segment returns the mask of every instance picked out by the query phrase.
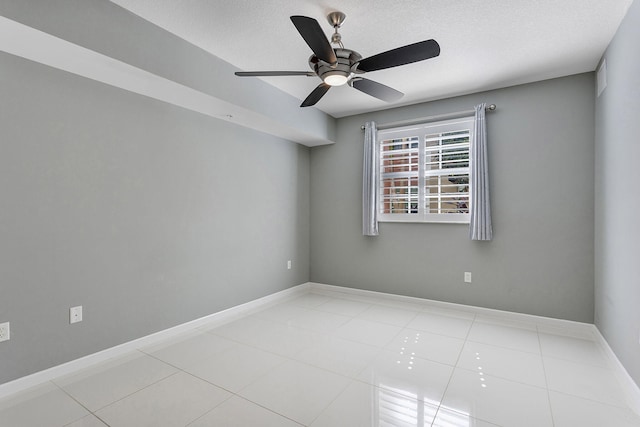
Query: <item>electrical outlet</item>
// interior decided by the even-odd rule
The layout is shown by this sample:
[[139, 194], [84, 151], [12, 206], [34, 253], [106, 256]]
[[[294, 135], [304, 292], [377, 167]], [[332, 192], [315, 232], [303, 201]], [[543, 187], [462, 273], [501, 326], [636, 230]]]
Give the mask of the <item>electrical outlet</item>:
[[7, 341], [10, 339], [10, 325], [9, 321], [4, 323], [0, 324], [0, 342]]
[[83, 319], [82, 306], [78, 306], [70, 308], [69, 315], [69, 320], [70, 324], [81, 322]]
[[465, 272], [464, 275], [464, 282], [467, 283], [471, 283], [472, 281], [472, 273], [470, 272]]
[[289, 260], [287, 262], [287, 269], [289, 269], [289, 271], [292, 267], [292, 262], [293, 261]]

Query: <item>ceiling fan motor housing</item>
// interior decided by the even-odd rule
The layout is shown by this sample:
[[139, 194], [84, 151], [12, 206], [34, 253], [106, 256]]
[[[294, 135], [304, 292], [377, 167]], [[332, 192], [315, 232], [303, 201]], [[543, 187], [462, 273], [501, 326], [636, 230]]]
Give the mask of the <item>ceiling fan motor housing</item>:
[[337, 59], [337, 64], [334, 66], [318, 59], [315, 55], [312, 55], [309, 60], [309, 64], [311, 68], [321, 79], [329, 84], [326, 80], [327, 77], [332, 76], [343, 76], [344, 80], [342, 84], [346, 83], [355, 71], [356, 71], [354, 66], [363, 58], [360, 54], [352, 50], [340, 48], [338, 49], [334, 49]]

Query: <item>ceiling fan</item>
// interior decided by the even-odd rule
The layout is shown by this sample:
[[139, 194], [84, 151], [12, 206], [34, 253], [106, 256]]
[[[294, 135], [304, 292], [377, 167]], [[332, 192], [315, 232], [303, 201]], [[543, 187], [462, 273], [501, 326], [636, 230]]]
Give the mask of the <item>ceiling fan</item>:
[[[338, 86], [346, 84], [369, 95], [387, 102], [392, 102], [401, 98], [403, 93], [380, 83], [361, 77], [366, 72], [375, 71], [408, 64], [436, 57], [440, 54], [440, 46], [435, 40], [431, 39], [404, 46], [377, 54], [364, 59], [356, 51], [344, 48], [338, 30], [346, 18], [344, 13], [336, 11], [329, 14], [327, 19], [334, 29], [330, 44], [316, 19], [304, 16], [291, 16], [290, 18], [294, 25], [313, 53], [309, 59], [309, 65], [313, 71], [269, 71], [235, 72], [236, 76], [244, 77], [301, 76], [318, 77], [323, 81], [307, 97], [300, 106], [305, 107], [315, 105], [327, 92], [333, 86]], [[331, 47], [331, 43], [337, 45], [335, 49]]]

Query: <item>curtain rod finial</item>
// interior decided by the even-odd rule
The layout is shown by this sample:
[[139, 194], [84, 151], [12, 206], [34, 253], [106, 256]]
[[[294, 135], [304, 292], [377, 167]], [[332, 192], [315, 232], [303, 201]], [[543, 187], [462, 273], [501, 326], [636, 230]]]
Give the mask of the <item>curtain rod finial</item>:
[[494, 104], [490, 104], [487, 108], [487, 109], [492, 111], [496, 109], [496, 105]]

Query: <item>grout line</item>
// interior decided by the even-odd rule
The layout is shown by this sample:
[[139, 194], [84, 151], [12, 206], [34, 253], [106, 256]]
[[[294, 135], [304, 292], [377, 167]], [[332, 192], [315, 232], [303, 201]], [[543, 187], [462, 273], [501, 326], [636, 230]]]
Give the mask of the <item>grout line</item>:
[[71, 399], [88, 412], [88, 414], [86, 414], [80, 418], [69, 423], [65, 424], [65, 426], [67, 426], [76, 422], [80, 420], [89, 415], [94, 415], [93, 412], [82, 403], [60, 386], [53, 382], [54, 381], [49, 381], [49, 383], [53, 384], [56, 388], [62, 392], [68, 397]]
[[212, 412], [220, 406], [222, 405], [235, 396], [237, 395], [233, 394], [218, 405], [214, 407], [207, 411], [203, 414], [186, 424], [185, 427], [189, 427], [190, 426], [194, 423], [203, 418], [207, 415]]
[[354, 383], [353, 379], [349, 378], [350, 381], [347, 384], [326, 406], [319, 411], [317, 415], [313, 418], [309, 424], [310, 425], [312, 425], [319, 417], [323, 415], [326, 410], [345, 393], [348, 388]]
[[[236, 393], [234, 393], [233, 392], [234, 396], [251, 403], [272, 413], [291, 421], [300, 426], [304, 426], [304, 425], [297, 421], [285, 415], [275, 411], [275, 410], [267, 407], [246, 397]], [[191, 422], [193, 423], [195, 420]], [[185, 427], [189, 427], [188, 425]]]
[[217, 408], [229, 400], [236, 395], [236, 394], [218, 385], [212, 383], [204, 379], [183, 370], [181, 372], [192, 377], [196, 379], [207, 383], [228, 393], [229, 393], [229, 396], [203, 414], [188, 422], [185, 427], [187, 427], [192, 424], [196, 421]]
[[462, 355], [465, 346], [468, 340], [468, 338], [473, 327], [477, 315], [473, 313], [473, 319], [471, 319], [471, 323], [464, 338], [462, 346], [454, 364], [450, 377], [440, 399], [438, 407], [434, 416], [434, 419], [431, 425], [435, 423], [440, 412], [442, 407], [442, 403], [451, 384], [454, 374], [455, 376], [456, 369], [458, 369], [458, 364]]
[[565, 358], [553, 355], [543, 354], [543, 358], [570, 363], [575, 365], [589, 367], [609, 371], [613, 374], [615, 374], [614, 367], [609, 364], [605, 359], [604, 365], [600, 364], [590, 363], [573, 359]]
[[538, 325], [536, 325], [536, 334], [538, 339], [538, 343], [540, 350], [540, 355], [546, 387], [546, 391], [548, 402], [550, 415], [553, 427], [556, 425], [553, 412], [553, 406], [552, 408], [550, 393], [548, 376], [546, 366], [545, 360], [543, 356], [543, 352], [540, 337], [540, 333]]
[[[77, 399], [64, 389], [65, 386], [59, 385], [54, 382], [56, 378], [52, 379], [50, 382], [54, 383], [55, 385], [76, 401], [91, 413], [97, 417], [96, 412], [101, 410], [111, 405], [132, 395], [164, 380], [178, 373], [179, 373], [180, 369], [164, 361], [157, 358], [152, 355], [141, 352], [142, 357], [147, 356], [151, 357], [166, 365], [178, 370], [156, 380], [121, 397], [102, 406], [98, 408], [93, 411], [88, 408]], [[92, 369], [92, 367], [88, 367], [78, 371], [78, 374], [80, 371]], [[110, 359], [110, 361], [114, 361], [118, 360], [118, 356], [114, 358]], [[78, 382], [72, 382], [66, 386], [69, 386]], [[84, 377], [86, 378], [79, 379], [78, 381], [79, 382], [89, 377]]]
[[566, 396], [586, 401], [613, 409], [628, 411], [633, 414], [640, 419], [640, 416], [633, 411], [634, 410], [627, 405], [621, 406], [587, 397], [577, 395], [557, 390], [549, 389], [549, 392], [552, 392]]
[[[542, 356], [541, 353], [530, 351], [525, 350], [518, 348], [508, 347], [506, 346], [493, 343], [489, 343], [480, 341], [471, 340], [467, 339], [465, 342], [466, 345], [466, 342], [483, 345], [495, 348], [500, 349], [516, 352], [528, 354], [529, 355]], [[531, 332], [535, 332], [533, 331], [528, 331]]]

